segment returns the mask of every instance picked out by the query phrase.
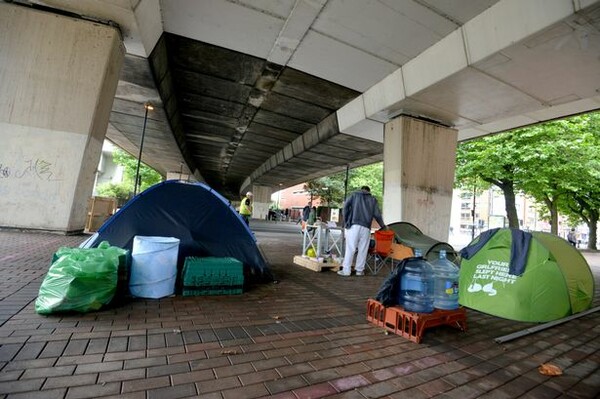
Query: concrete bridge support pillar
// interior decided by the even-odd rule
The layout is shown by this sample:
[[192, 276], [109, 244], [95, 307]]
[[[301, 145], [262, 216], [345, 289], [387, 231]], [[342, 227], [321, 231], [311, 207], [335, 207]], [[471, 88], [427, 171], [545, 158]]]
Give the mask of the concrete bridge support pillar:
[[271, 196], [274, 191], [271, 187], [259, 185], [252, 185], [252, 189], [249, 191], [252, 191], [254, 195], [254, 200], [253, 213], [252, 218], [259, 219], [266, 219], [271, 201]]
[[0, 226], [57, 231], [66, 233], [84, 230], [87, 201], [92, 192], [95, 172], [98, 164], [125, 50], [118, 29], [97, 23], [54, 14], [0, 1], [0, 140], [0, 195], [2, 207], [0, 214]]
[[387, 123], [384, 132], [384, 183], [383, 216], [386, 223], [401, 221], [413, 223], [425, 234], [441, 241], [447, 241], [450, 220], [457, 140], [457, 130], [408, 117], [402, 116]]

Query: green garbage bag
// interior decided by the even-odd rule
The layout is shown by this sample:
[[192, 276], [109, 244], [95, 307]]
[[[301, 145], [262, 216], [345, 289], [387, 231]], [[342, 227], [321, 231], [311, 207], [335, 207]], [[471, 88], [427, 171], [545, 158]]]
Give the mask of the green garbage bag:
[[109, 303], [115, 294], [117, 286], [119, 261], [128, 251], [117, 247], [111, 247], [108, 242], [103, 242], [96, 248], [60, 248], [56, 253], [52, 264], [40, 287], [38, 296], [35, 303], [35, 309], [38, 314], [46, 314], [69, 311], [86, 312], [100, 309], [104, 305]]

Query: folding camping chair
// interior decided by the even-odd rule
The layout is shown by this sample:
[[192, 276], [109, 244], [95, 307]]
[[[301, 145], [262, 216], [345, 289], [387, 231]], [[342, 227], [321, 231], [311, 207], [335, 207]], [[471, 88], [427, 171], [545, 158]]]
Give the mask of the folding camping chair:
[[391, 251], [390, 255], [391, 261], [391, 267], [392, 271], [395, 269], [396, 265], [400, 263], [403, 259], [414, 256], [413, 250], [409, 247], [399, 243], [391, 243]]
[[378, 273], [385, 265], [389, 263], [391, 268], [393, 268], [393, 261], [391, 257], [391, 249], [395, 234], [393, 230], [379, 230], [374, 232], [375, 243], [375, 247], [370, 250], [366, 265], [370, 272], [374, 275]]

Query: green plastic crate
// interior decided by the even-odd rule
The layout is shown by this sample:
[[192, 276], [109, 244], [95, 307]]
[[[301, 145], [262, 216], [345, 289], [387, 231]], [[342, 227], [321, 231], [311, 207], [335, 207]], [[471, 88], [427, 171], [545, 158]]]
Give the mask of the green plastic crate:
[[228, 295], [241, 294], [243, 290], [244, 279], [242, 262], [230, 257], [187, 257], [184, 262], [182, 282], [183, 287], [182, 292], [182, 296], [219, 295]]

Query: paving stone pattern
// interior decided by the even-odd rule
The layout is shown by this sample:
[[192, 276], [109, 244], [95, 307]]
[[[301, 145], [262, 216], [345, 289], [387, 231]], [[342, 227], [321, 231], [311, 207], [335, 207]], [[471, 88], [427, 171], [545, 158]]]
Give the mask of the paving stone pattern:
[[[99, 312], [42, 316], [34, 313], [34, 301], [53, 254], [61, 246], [76, 246], [87, 237], [0, 230], [0, 398], [175, 398], [194, 397], [217, 398], [430, 398], [595, 398], [600, 392], [600, 312], [501, 345], [494, 343], [493, 338], [530, 327], [529, 323], [519, 323], [468, 310], [468, 332], [461, 332], [449, 327], [427, 329], [422, 344], [415, 344], [399, 336], [387, 334], [365, 321], [366, 299], [375, 295], [385, 275], [346, 278], [330, 272], [317, 273], [292, 264], [292, 257], [301, 252], [301, 236], [292, 229], [269, 232], [268, 227], [256, 233], [260, 247], [270, 263], [278, 282], [249, 287], [243, 295], [195, 297], [176, 296], [159, 300], [132, 299]], [[584, 254], [592, 266], [597, 282], [595, 306], [600, 306], [600, 254], [588, 252]], [[564, 375], [549, 378], [538, 373], [538, 366], [547, 361], [563, 368]]]

